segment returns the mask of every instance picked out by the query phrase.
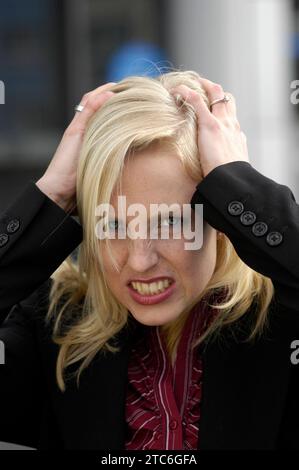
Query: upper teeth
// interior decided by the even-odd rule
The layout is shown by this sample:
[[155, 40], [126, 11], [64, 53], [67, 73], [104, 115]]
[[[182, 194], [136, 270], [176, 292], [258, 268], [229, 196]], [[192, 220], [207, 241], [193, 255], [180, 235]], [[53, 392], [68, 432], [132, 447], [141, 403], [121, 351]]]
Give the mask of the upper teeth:
[[167, 278], [166, 280], [162, 280], [148, 284], [148, 283], [137, 282], [133, 282], [131, 283], [134, 289], [143, 294], [149, 295], [150, 294], [156, 294], [160, 292], [162, 292], [169, 286], [170, 282]]

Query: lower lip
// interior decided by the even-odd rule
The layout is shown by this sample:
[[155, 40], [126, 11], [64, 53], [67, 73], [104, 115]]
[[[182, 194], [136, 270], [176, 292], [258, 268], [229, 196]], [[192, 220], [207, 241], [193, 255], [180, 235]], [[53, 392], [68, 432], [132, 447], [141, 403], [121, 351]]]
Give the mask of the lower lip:
[[170, 286], [166, 287], [168, 288], [162, 292], [163, 293], [148, 295], [143, 295], [138, 292], [131, 287], [131, 285], [128, 286], [131, 297], [137, 302], [144, 305], [150, 305], [162, 302], [163, 301], [170, 297], [175, 289], [175, 282], [173, 282]]

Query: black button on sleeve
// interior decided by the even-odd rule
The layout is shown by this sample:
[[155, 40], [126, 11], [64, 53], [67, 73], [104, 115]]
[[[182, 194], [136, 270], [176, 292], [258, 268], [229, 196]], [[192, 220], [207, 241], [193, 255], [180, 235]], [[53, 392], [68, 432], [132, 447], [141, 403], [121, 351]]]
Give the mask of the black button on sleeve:
[[264, 222], [256, 222], [252, 227], [252, 231], [255, 236], [259, 237], [265, 235], [266, 232], [267, 234], [268, 229], [268, 225]]
[[5, 246], [9, 239], [9, 236], [5, 233], [1, 233], [0, 236], [0, 247]]
[[281, 243], [283, 239], [283, 235], [280, 232], [276, 231], [272, 231], [274, 232], [270, 232], [267, 236], [266, 241], [270, 246], [277, 246]]
[[246, 211], [241, 214], [240, 219], [241, 223], [246, 226], [253, 225], [256, 220], [256, 215], [254, 212], [250, 211]]
[[19, 219], [13, 219], [9, 221], [6, 228], [7, 233], [15, 233], [20, 227], [20, 223]]
[[228, 204], [228, 208], [227, 209], [230, 215], [237, 216], [241, 214], [244, 210], [244, 205], [239, 201], [232, 201]]

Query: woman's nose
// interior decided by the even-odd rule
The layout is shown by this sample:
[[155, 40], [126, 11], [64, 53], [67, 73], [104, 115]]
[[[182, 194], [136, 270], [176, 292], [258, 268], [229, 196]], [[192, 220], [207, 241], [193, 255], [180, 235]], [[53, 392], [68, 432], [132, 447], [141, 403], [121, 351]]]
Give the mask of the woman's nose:
[[159, 257], [153, 241], [149, 239], [131, 239], [129, 244], [128, 253], [128, 258], [127, 262], [131, 268], [131, 269], [139, 272], [147, 270], [157, 264]]

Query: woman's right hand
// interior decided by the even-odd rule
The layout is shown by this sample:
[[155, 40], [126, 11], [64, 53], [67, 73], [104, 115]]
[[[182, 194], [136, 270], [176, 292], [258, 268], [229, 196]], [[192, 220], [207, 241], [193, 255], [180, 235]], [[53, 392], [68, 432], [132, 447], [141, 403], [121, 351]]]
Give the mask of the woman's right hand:
[[88, 122], [91, 117], [114, 93], [108, 89], [116, 83], [109, 82], [84, 95], [79, 103], [85, 107], [81, 112], [76, 112], [75, 116], [65, 131], [61, 141], [48, 167], [42, 177], [35, 183], [38, 187], [44, 193], [64, 210], [75, 215], [77, 214], [76, 207], [76, 181], [78, 160], [86, 127]]

